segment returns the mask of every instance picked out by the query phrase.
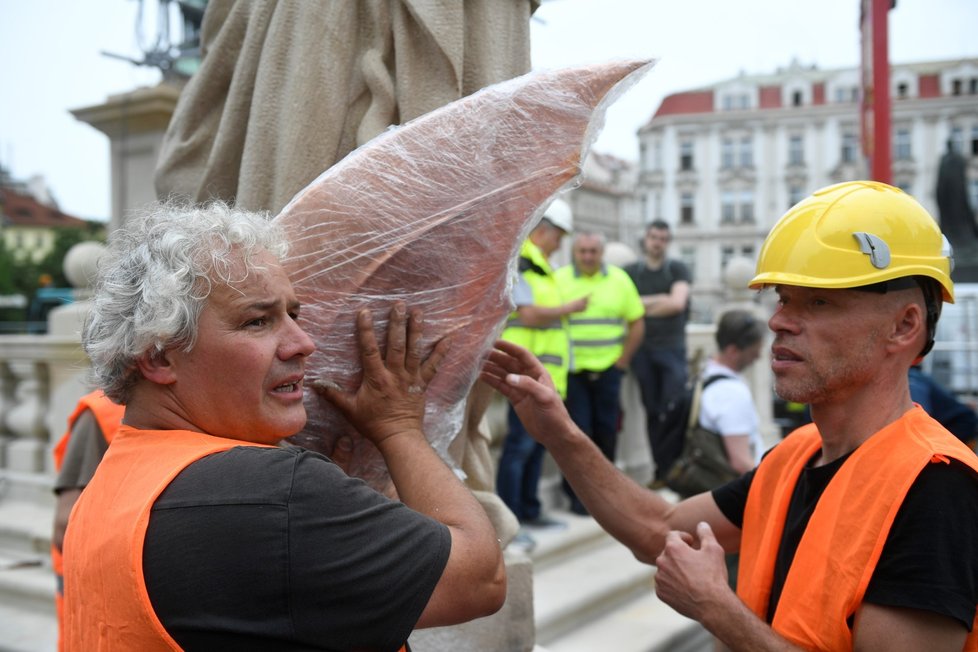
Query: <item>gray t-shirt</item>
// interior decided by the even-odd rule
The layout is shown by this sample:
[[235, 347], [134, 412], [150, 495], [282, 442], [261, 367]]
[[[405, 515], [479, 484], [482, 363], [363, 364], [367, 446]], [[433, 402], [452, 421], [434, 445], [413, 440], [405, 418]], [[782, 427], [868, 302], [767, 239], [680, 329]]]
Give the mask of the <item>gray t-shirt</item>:
[[184, 649], [285, 650], [396, 650], [407, 640], [443, 572], [452, 544], [447, 527], [386, 497], [346, 474], [324, 456], [299, 448], [238, 447], [200, 459], [181, 472], [157, 499], [152, 510], [144, 547], [144, 576], [153, 607], [165, 628]]
[[85, 409], [77, 418], [73, 425], [62, 464], [54, 485], [55, 494], [67, 489], [83, 489], [91, 480], [108, 447], [105, 437], [92, 411]]

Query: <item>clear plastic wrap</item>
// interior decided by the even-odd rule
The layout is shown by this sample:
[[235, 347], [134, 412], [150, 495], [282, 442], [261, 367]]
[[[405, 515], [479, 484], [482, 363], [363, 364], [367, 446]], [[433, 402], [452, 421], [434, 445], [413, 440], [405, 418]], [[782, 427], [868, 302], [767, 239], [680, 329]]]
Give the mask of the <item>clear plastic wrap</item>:
[[[535, 72], [489, 87], [380, 135], [327, 170], [301, 192], [275, 217], [288, 233], [292, 248], [284, 264], [303, 306], [300, 321], [318, 347], [307, 363], [306, 382], [323, 379], [350, 390], [359, 385], [361, 370], [354, 332], [355, 315], [363, 306], [372, 309], [378, 334], [385, 333], [390, 305], [397, 298], [424, 311], [425, 326], [424, 349], [451, 333], [452, 349], [428, 389], [425, 428], [430, 443], [449, 464], [448, 446], [461, 431], [466, 397], [475, 380], [483, 358], [513, 308], [510, 297], [519, 248], [552, 196], [577, 181], [582, 160], [601, 126], [606, 106], [653, 66], [649, 61], [621, 61], [552, 71]], [[378, 487], [387, 481], [386, 468], [377, 450], [356, 432], [330, 404], [307, 388], [305, 400], [309, 418], [305, 429], [290, 439], [293, 443], [328, 454], [339, 435], [353, 434], [354, 454], [351, 472]]]

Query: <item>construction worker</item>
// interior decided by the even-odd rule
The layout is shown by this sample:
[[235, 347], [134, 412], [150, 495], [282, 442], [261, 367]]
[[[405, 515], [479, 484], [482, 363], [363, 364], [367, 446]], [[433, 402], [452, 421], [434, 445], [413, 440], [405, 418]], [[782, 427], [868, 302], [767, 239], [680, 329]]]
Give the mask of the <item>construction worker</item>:
[[[483, 379], [509, 398], [532, 435], [545, 444], [591, 514], [638, 558], [658, 566], [655, 582], [658, 597], [687, 617], [697, 620], [731, 650], [978, 650], [978, 456], [911, 401], [907, 370], [930, 349], [943, 301], [953, 302], [950, 249], [933, 218], [913, 198], [896, 188], [875, 181], [855, 181], [824, 188], [790, 209], [769, 233], [760, 252], [752, 288], [772, 287], [780, 299], [768, 325], [775, 335], [771, 353], [776, 392], [784, 399], [810, 404], [813, 422], [794, 431], [768, 452], [756, 468], [725, 485], [674, 504], [622, 475], [574, 424], [536, 359], [511, 343], [499, 341], [484, 369]], [[728, 585], [723, 553], [741, 553], [736, 594]]]
[[[588, 302], [587, 297], [564, 302], [548, 259], [558, 249], [564, 236], [573, 230], [572, 210], [565, 201], [556, 198], [548, 207], [539, 223], [523, 243], [518, 263], [519, 279], [513, 297], [516, 307], [501, 337], [524, 347], [536, 356], [550, 375], [561, 398], [566, 396], [570, 349], [566, 318], [570, 314], [584, 310]], [[542, 514], [538, 491], [544, 449], [530, 437], [514, 410], [510, 409], [508, 415], [508, 430], [501, 453], [497, 475], [497, 493], [522, 524], [541, 527], [561, 525]], [[521, 529], [514, 540], [517, 546], [531, 548], [534, 544], [528, 533]]]
[[63, 624], [64, 573], [62, 551], [65, 532], [71, 510], [81, 493], [92, 477], [121, 423], [125, 408], [107, 398], [100, 389], [82, 396], [67, 422], [67, 429], [52, 451], [57, 476], [54, 487], [56, 502], [51, 551], [53, 569], [56, 579], [55, 605], [59, 626], [59, 650], [64, 649], [61, 635]]
[[[622, 269], [603, 261], [605, 238], [601, 233], [577, 232], [574, 237], [572, 248], [572, 264], [558, 269], [555, 274], [561, 295], [570, 299], [588, 298], [588, 305], [584, 311], [570, 315], [568, 319], [573, 365], [568, 375], [567, 408], [576, 424], [593, 440], [609, 460], [615, 460], [620, 411], [619, 400], [621, 380], [643, 338], [645, 309], [633, 282]], [[565, 480], [564, 489], [570, 500], [570, 511], [584, 516], [587, 512]]]
[[[502, 606], [506, 591], [505, 568], [495, 531], [480, 504], [432, 448], [423, 431], [425, 394], [449, 345], [441, 339], [428, 356], [422, 355], [423, 316], [396, 300], [387, 313], [382, 355], [370, 308], [353, 315], [363, 374], [360, 386], [349, 391], [314, 375], [307, 362], [316, 345], [299, 323], [301, 304], [280, 261], [289, 246], [282, 231], [265, 216], [216, 203], [193, 207], [173, 203], [148, 207], [115, 232], [103, 262], [82, 338], [94, 381], [112, 400], [126, 405], [125, 420], [74, 508], [65, 534], [65, 641], [67, 650], [282, 649], [401, 650], [414, 628], [454, 624], [491, 614]], [[380, 451], [400, 500], [381, 495], [319, 453], [279, 443], [305, 426], [304, 386], [310, 385]]]

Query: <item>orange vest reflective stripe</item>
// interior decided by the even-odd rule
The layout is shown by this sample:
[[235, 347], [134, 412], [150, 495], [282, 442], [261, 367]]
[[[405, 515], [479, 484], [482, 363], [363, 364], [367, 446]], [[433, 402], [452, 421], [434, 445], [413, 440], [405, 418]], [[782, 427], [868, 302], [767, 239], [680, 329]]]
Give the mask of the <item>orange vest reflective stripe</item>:
[[[809, 650], [851, 650], [853, 645], [852, 634], [846, 622], [859, 608], [900, 505], [920, 471], [929, 463], [947, 463], [954, 458], [978, 472], [978, 460], [972, 452], [917, 406], [859, 446], [843, 464], [824, 491], [801, 538], [773, 618], [772, 629], [793, 643]], [[742, 531], [737, 594], [758, 617], [766, 619], [773, 580], [775, 562], [793, 490], [804, 467], [820, 448], [821, 439], [815, 426], [810, 424], [790, 434], [766, 456], [757, 469], [747, 498]], [[978, 613], [963, 650], [978, 651]], [[829, 556], [840, 564], [827, 564]]]
[[[115, 403], [108, 399], [101, 390], [96, 390], [80, 398], [74, 410], [67, 420], [67, 429], [52, 451], [56, 470], [60, 471], [63, 465], [64, 458], [73, 427], [78, 418], [86, 409], [92, 412], [107, 443], [111, 443], [121, 423], [125, 410], [124, 406]], [[63, 596], [62, 592], [63, 576], [63, 559], [61, 551], [51, 545], [52, 568], [57, 580], [57, 586], [55, 594], [55, 605], [59, 628], [59, 650], [63, 649], [60, 633], [63, 629]]]
[[65, 644], [68, 651], [87, 652], [97, 650], [180, 650], [179, 646], [165, 630], [152, 608], [142, 571], [143, 545], [152, 505], [173, 478], [191, 463], [207, 455], [239, 446], [260, 446], [252, 443], [183, 431], [153, 431], [139, 430], [122, 425], [101, 463], [95, 477], [82, 493], [72, 512], [64, 543], [65, 565]]

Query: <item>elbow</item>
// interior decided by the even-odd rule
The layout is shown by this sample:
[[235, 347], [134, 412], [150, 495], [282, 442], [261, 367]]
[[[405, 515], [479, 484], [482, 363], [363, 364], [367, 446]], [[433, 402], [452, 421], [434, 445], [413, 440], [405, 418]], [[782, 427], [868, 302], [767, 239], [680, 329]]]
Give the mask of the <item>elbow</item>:
[[487, 581], [482, 583], [479, 590], [483, 597], [482, 603], [479, 607], [481, 612], [477, 617], [483, 617], [491, 615], [499, 611], [506, 601], [508, 584], [506, 570], [505, 566], [500, 555], [495, 573]]
[[656, 560], [659, 554], [642, 549], [633, 549], [632, 552], [633, 556], [640, 562], [647, 565], [656, 565]]

